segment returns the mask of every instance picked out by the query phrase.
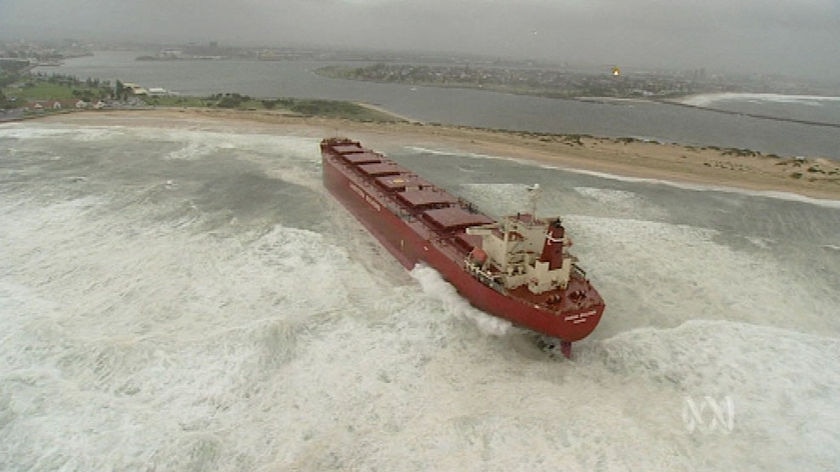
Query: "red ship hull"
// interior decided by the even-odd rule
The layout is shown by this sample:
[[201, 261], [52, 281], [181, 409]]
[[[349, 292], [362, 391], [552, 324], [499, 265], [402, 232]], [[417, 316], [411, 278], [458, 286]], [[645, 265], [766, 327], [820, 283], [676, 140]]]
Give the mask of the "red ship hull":
[[399, 197], [404, 192], [382, 182], [390, 175], [390, 181], [412, 181], [428, 188], [432, 185], [383, 156], [363, 148], [353, 141], [329, 139], [321, 143], [324, 185], [404, 267], [410, 270], [418, 263], [423, 263], [435, 269], [465, 298], [474, 306], [490, 314], [509, 320], [515, 324], [568, 343], [584, 338], [595, 329], [605, 308], [604, 302], [584, 277], [572, 277], [566, 291], [590, 294], [584, 304], [567, 299], [558, 307], [526, 295], [527, 288], [522, 287], [508, 291], [500, 291], [482, 282], [465, 269], [464, 262], [473, 248], [470, 244], [476, 242], [465, 233], [467, 227], [493, 221], [489, 217], [474, 211], [472, 205], [454, 197], [442, 190], [435, 188], [440, 194], [439, 200], [457, 202], [452, 204], [467, 208], [466, 225], [444, 226], [431, 224], [427, 214], [437, 211]]

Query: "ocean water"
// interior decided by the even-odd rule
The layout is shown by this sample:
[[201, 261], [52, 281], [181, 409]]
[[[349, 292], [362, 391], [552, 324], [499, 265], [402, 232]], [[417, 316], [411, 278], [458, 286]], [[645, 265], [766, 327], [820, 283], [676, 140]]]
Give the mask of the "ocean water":
[[708, 189], [571, 172], [451, 149], [404, 147], [388, 150], [394, 158], [496, 215], [520, 209], [527, 184], [540, 183], [544, 190], [539, 212], [563, 214], [582, 264], [609, 304], [603, 320], [592, 336], [576, 344], [574, 360], [557, 359], [539, 350], [530, 334], [472, 309], [429, 267], [404, 271], [321, 187], [317, 140], [298, 136], [258, 134], [238, 128], [212, 131], [196, 126], [168, 128], [71, 126], [31, 122], [0, 126], [0, 426], [0, 470], [256, 470], [599, 470], [837, 470], [840, 465], [840, 317], [840, 203]]

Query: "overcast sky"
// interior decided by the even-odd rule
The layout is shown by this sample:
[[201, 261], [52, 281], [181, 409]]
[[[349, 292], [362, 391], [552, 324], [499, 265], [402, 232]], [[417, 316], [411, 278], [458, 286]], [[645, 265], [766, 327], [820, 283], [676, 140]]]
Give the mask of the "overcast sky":
[[0, 0], [0, 37], [7, 39], [36, 37], [114, 39], [171, 42], [216, 40], [223, 44], [310, 45], [489, 54], [493, 56], [542, 59], [575, 63], [616, 64], [629, 67], [693, 68], [840, 78], [840, 0], [363, 0]]

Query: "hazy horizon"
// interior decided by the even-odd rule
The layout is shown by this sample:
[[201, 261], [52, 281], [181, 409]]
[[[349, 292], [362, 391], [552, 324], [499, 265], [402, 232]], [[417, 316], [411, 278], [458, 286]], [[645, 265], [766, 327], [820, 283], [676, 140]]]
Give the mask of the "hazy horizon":
[[0, 39], [59, 39], [69, 37], [85, 40], [172, 43], [216, 41], [228, 45], [306, 46], [332, 48], [471, 54], [503, 58], [584, 64], [615, 64], [674, 70], [702, 68], [740, 73], [774, 74], [832, 80], [840, 79], [840, 2], [829, 0], [798, 0], [782, 3], [759, 0], [660, 3], [652, 0], [572, 0], [568, 1], [530, 0], [504, 4], [488, 0], [461, 0], [446, 2], [439, 0], [292, 0], [288, 1], [250, 0], [236, 4], [214, 0], [145, 0], [122, 3], [105, 0], [0, 0]]

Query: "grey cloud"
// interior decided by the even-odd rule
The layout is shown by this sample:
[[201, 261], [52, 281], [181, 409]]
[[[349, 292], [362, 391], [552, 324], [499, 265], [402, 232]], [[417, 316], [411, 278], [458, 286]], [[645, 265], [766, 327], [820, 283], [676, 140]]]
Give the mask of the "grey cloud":
[[840, 75], [840, 57], [835, 44], [840, 44], [840, 3], [835, 0], [791, 0], [784, 2], [761, 0], [709, 0], [702, 2], [679, 0], [531, 0], [519, 1], [465, 0], [248, 0], [235, 2], [215, 0], [140, 0], [129, 2], [110, 0], [0, 0], [0, 36], [37, 36], [47, 24], [50, 34], [169, 41], [208, 41], [260, 43], [268, 45], [297, 44], [476, 53], [499, 56], [596, 63], [619, 63], [644, 67], [698, 67], [740, 69], [744, 71]]

